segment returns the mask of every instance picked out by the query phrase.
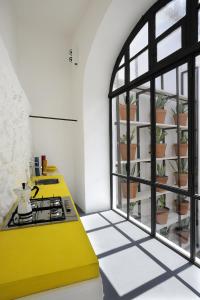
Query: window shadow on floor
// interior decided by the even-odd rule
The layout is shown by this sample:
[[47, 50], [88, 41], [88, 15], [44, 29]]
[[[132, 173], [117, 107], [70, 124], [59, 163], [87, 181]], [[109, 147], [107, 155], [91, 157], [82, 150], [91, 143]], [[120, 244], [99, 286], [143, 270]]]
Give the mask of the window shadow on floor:
[[[100, 270], [103, 283], [104, 293], [104, 300], [154, 299], [175, 299], [200, 299], [200, 290], [196, 289], [179, 275], [193, 266], [193, 265], [173, 251], [145, 233], [135, 225], [120, 217], [113, 211], [92, 214], [86, 215], [78, 209], [82, 221], [92, 245], [98, 257], [100, 266]], [[165, 255], [171, 259], [170, 263], [165, 259]], [[199, 270], [199, 279], [200, 277], [200, 269], [196, 268]], [[155, 243], [155, 250], [153, 248]]]

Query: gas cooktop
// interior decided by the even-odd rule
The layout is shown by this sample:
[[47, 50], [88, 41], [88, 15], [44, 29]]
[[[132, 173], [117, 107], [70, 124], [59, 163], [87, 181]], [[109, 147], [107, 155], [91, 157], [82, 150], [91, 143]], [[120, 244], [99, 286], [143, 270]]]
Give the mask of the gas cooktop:
[[38, 185], [45, 185], [58, 184], [59, 182], [59, 180], [54, 178], [50, 178], [52, 179], [43, 179], [35, 181], [35, 184]]
[[57, 223], [64, 222], [77, 221], [78, 219], [77, 215], [71, 200], [70, 197], [48, 197], [50, 198], [35, 199], [31, 200], [32, 210], [32, 217], [27, 221], [21, 221], [17, 212], [17, 207], [15, 207], [7, 221], [1, 229], [4, 230], [20, 228], [28, 227], [33, 226], [44, 225]]

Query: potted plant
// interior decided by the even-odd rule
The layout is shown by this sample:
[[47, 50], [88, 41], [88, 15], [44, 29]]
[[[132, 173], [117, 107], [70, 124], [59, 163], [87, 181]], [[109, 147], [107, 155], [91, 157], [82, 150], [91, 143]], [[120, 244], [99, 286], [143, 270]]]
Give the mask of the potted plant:
[[[157, 164], [156, 169], [157, 169], [157, 173], [156, 178], [157, 182], [162, 184], [166, 184], [168, 180], [168, 176], [166, 176], [166, 169], [164, 165], [163, 164], [159, 165], [161, 164]], [[159, 192], [163, 192], [163, 189], [159, 188], [156, 188], [156, 191]]]
[[185, 103], [185, 106], [181, 101], [178, 106], [177, 105], [176, 110], [173, 110], [172, 108], [173, 114], [174, 122], [177, 126], [178, 120], [179, 118], [179, 125], [181, 126], [185, 126], [187, 125], [188, 113], [188, 107]]
[[156, 101], [155, 105], [156, 107], [156, 123], [165, 123], [166, 112], [167, 112], [164, 108], [166, 103], [167, 103], [168, 100], [166, 96], [162, 95], [158, 95]]
[[167, 134], [168, 133], [159, 127], [156, 127], [156, 157], [159, 158], [165, 157], [166, 146], [168, 146], [165, 143], [165, 137]]
[[[127, 138], [125, 134], [120, 138], [120, 149], [121, 157], [123, 161], [127, 161]], [[135, 134], [135, 128], [134, 128], [131, 133], [130, 140], [130, 160], [135, 160], [135, 159], [137, 144], [132, 143], [134, 142]]]
[[160, 234], [165, 237], [168, 238], [170, 231], [170, 225], [169, 227], [165, 227], [161, 229], [160, 230]]
[[166, 224], [168, 220], [169, 210], [170, 209], [165, 206], [165, 197], [166, 196], [162, 195], [157, 199], [157, 204], [156, 219], [156, 223], [159, 224]]
[[180, 215], [186, 215], [188, 213], [189, 207], [189, 201], [188, 201], [186, 196], [184, 196], [180, 195], [179, 197], [178, 195], [178, 198], [174, 200], [176, 212], [177, 213]]
[[[138, 184], [137, 182], [133, 182], [131, 180], [129, 185], [130, 187], [130, 199], [134, 199], [136, 197], [138, 189]], [[126, 198], [127, 198], [127, 181], [126, 179], [122, 179], [121, 185], [122, 189], [123, 197]], [[136, 171], [137, 167], [136, 169], [136, 164], [134, 164], [130, 172], [130, 176], [136, 177], [137, 176]], [[124, 170], [123, 174], [126, 174], [126, 170]], [[126, 168], [125, 165], [124, 168]]]
[[180, 164], [178, 169], [178, 161], [177, 159], [176, 164], [175, 168], [174, 165], [170, 164], [172, 168], [174, 171], [175, 179], [177, 187], [178, 186], [187, 186], [188, 180], [188, 161], [189, 160], [181, 158], [183, 159], [180, 159]]
[[[136, 98], [135, 94], [132, 94], [129, 99], [130, 107], [130, 121], [134, 121], [135, 120], [136, 110], [137, 109], [136, 104]], [[127, 120], [126, 108], [126, 104], [119, 104], [119, 108], [120, 120]], [[125, 103], [125, 99], [124, 97], [124, 101]]]
[[174, 228], [176, 234], [177, 234], [180, 239], [180, 241], [182, 244], [186, 244], [188, 242], [190, 233], [189, 224], [190, 226], [190, 218], [188, 218], [190, 217], [186, 218], [180, 221], [180, 225], [176, 227], [175, 226], [175, 230]]
[[[120, 183], [121, 183], [121, 187], [122, 195], [124, 198], [127, 198], [127, 179], [123, 178], [121, 178]], [[126, 166], [124, 163], [122, 166], [122, 174], [125, 176], [127, 176], [127, 171]]]
[[134, 213], [134, 208], [137, 202], [131, 202], [129, 206], [129, 211], [130, 215], [132, 215], [133, 217]]
[[[130, 198], [132, 199], [136, 197], [138, 189], [138, 183], [136, 182], [130, 181]], [[139, 176], [138, 175], [137, 166], [137, 164], [134, 164], [130, 171], [130, 176], [135, 177]]]
[[187, 155], [188, 147], [188, 134], [186, 132], [182, 132], [180, 137], [179, 144], [178, 146], [178, 144], [174, 144], [174, 146], [175, 152], [178, 157], [178, 155], [181, 156], [185, 156]]

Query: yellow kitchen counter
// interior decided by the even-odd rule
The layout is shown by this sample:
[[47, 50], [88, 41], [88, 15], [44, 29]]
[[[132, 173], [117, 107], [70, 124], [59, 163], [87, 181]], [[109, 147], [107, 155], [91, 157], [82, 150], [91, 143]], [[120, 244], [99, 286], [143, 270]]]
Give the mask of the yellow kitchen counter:
[[[99, 267], [97, 258], [93, 250], [80, 220], [76, 221], [45, 225], [4, 231], [0, 231], [0, 300], [15, 299], [27, 295], [50, 289], [56, 288], [84, 280], [88, 280], [99, 276]], [[59, 196], [71, 196], [62, 176], [53, 176], [37, 177], [37, 179], [48, 178], [59, 178], [60, 183], [52, 186], [40, 186], [40, 191], [37, 197]]]

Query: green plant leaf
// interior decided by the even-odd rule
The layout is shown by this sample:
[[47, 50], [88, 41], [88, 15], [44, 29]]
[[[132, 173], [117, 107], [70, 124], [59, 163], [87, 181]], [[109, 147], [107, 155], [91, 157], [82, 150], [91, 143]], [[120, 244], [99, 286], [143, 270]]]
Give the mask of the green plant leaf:
[[157, 176], [163, 177], [167, 175], [165, 175], [166, 171], [166, 167], [164, 166], [165, 165], [157, 164], [156, 168], [157, 166]]
[[173, 108], [172, 111], [174, 115], [175, 115], [188, 112], [188, 105], [183, 103], [184, 102], [179, 102], [179, 105], [176, 105], [175, 111]]
[[184, 158], [180, 159], [180, 164], [178, 167], [178, 160], [176, 160], [175, 165], [175, 167], [170, 161], [170, 165], [175, 173], [178, 173], [179, 170], [179, 173], [188, 173], [188, 160], [186, 159], [182, 159]]
[[160, 127], [156, 127], [156, 143], [159, 144], [163, 143], [165, 142], [165, 138], [167, 134], [167, 132], [161, 128]]
[[133, 127], [130, 137], [130, 143], [132, 144], [134, 140], [135, 136], [136, 129], [134, 128]]
[[188, 142], [188, 134], [185, 132], [181, 132], [180, 135], [180, 144], [187, 144]]
[[135, 103], [136, 101], [136, 95], [134, 94], [132, 94], [129, 99], [129, 101], [130, 105]]
[[166, 207], [165, 206], [165, 195], [161, 195], [161, 196], [157, 198], [157, 206], [161, 207], [162, 208]]
[[164, 107], [168, 100], [168, 97], [164, 95], [158, 95], [156, 99], [156, 103], [155, 104], [156, 108], [164, 109]]

